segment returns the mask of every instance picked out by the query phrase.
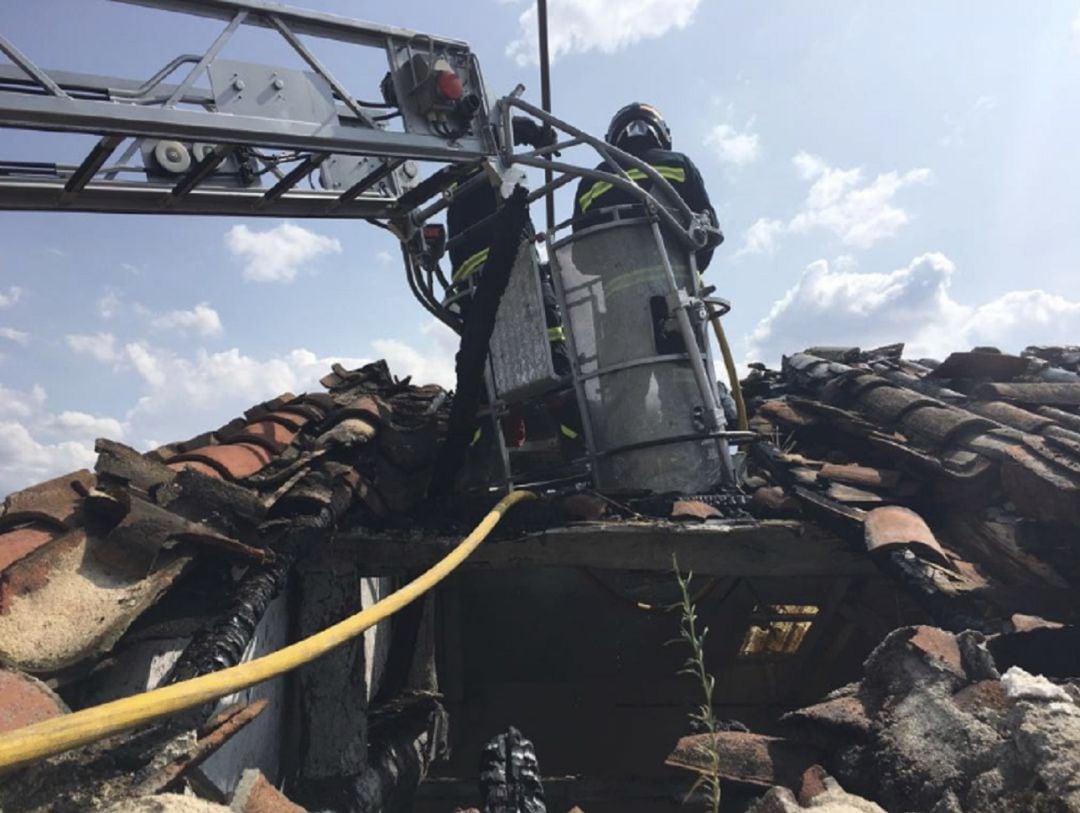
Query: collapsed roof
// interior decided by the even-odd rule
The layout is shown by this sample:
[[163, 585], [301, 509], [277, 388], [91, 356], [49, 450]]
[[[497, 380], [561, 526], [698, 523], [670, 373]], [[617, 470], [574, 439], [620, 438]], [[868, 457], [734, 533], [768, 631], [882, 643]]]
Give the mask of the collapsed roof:
[[[245, 656], [259, 622], [297, 564], [347, 528], [399, 529], [393, 539], [417, 544], [467, 525], [477, 506], [467, 503], [458, 516], [426, 498], [451, 404], [442, 388], [395, 380], [382, 362], [351, 372], [337, 367], [322, 382], [328, 392], [272, 399], [213, 432], [142, 455], [117, 443], [99, 440], [96, 470], [73, 473], [10, 495], [0, 515], [0, 659], [7, 668], [0, 676], [22, 690], [0, 693], [0, 730], [11, 729], [101, 696], [118, 643], [154, 639], [184, 609], [190, 642], [158, 679], [179, 680], [236, 663]], [[812, 348], [785, 358], [780, 371], [755, 364], [743, 385], [759, 441], [748, 448], [746, 484], [751, 518], [830, 535], [887, 574], [940, 628], [1009, 635], [1045, 622], [1075, 624], [1080, 564], [1073, 542], [1080, 516], [1080, 348], [1031, 347], [1016, 357], [987, 348], [952, 355], [943, 362], [903, 359], [901, 345], [863, 352], [857, 348]], [[0, 801], [7, 810], [49, 808], [58, 799], [119, 798], [182, 786], [182, 771], [135, 783], [114, 765], [105, 780], [99, 758], [129, 741], [121, 736], [95, 749], [52, 760], [69, 779], [46, 792], [28, 793], [26, 775], [0, 780]], [[508, 536], [570, 522], [616, 525], [647, 522], [671, 536], [674, 519], [703, 529], [731, 522], [716, 506], [671, 497], [651, 520], [602, 494], [560, 496], [510, 530]], [[802, 554], [795, 535], [780, 548], [795, 560]], [[203, 724], [188, 719], [160, 742]], [[140, 751], [149, 763], [164, 745]], [[1076, 676], [1063, 666], [1054, 677]]]

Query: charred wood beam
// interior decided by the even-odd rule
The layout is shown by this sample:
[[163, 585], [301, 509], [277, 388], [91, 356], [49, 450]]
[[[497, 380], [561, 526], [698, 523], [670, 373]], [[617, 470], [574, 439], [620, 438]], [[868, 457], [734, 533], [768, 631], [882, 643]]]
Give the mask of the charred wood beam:
[[[367, 760], [367, 701], [370, 691], [366, 678], [364, 637], [360, 636], [296, 671], [299, 706], [299, 746], [298, 765], [299, 781], [354, 776], [362, 772]], [[361, 579], [354, 564], [331, 556], [325, 546], [313, 556], [307, 556], [297, 564], [298, 608], [298, 636], [305, 637], [323, 630], [362, 609]]]
[[255, 719], [267, 707], [269, 700], [264, 699], [248, 704], [236, 704], [225, 709], [204, 725], [198, 733], [198, 739], [188, 750], [172, 756], [162, 766], [153, 766], [144, 778], [137, 779], [138, 783], [131, 793], [132, 796], [150, 795], [164, 791], [190, 770], [198, 766], [221, 748], [239, 731]]
[[364, 772], [355, 777], [308, 782], [298, 790], [295, 798], [308, 809], [334, 811], [338, 813], [394, 813], [412, 810], [417, 788], [424, 779], [433, 761], [444, 754], [447, 725], [447, 714], [434, 696], [425, 694], [401, 698], [373, 715], [369, 737], [368, 762]]
[[317, 546], [332, 522], [332, 515], [329, 509], [324, 509], [319, 515], [306, 519], [304, 527], [294, 527], [286, 531], [278, 545], [272, 547], [277, 555], [274, 561], [254, 568], [242, 579], [234, 595], [230, 609], [201, 630], [194, 636], [172, 669], [166, 683], [175, 683], [239, 664], [258, 625], [270, 604], [285, 586], [289, 573], [300, 554]]
[[[516, 539], [489, 541], [468, 558], [462, 568], [511, 568], [527, 566], [556, 566], [670, 572], [672, 553], [676, 553], [681, 567], [702, 575], [755, 577], [778, 576], [881, 576], [869, 556], [844, 541], [813, 526], [795, 521], [767, 520], [744, 525], [718, 524], [689, 525], [671, 522], [586, 523], [523, 535]], [[425, 567], [444, 557], [459, 540], [453, 537], [390, 532], [378, 533], [355, 532], [337, 535], [336, 554], [354, 559], [364, 575], [389, 575]]]
[[135, 732], [125, 732], [29, 765], [0, 777], [0, 808], [7, 813], [21, 813], [25, 811], [73, 811], [105, 809], [141, 793], [157, 792], [173, 783], [213, 754], [260, 714], [266, 706], [265, 700], [229, 707], [208, 720], [195, 719], [189, 726], [181, 727], [175, 717]]

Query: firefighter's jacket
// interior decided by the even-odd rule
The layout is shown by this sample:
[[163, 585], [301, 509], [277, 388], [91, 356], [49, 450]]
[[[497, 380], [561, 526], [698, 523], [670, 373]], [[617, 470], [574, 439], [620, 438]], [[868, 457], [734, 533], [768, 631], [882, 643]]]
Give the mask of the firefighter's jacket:
[[[462, 194], [455, 195], [447, 211], [447, 232], [450, 239], [460, 236], [460, 240], [453, 243], [449, 249], [451, 265], [451, 281], [457, 283], [480, 271], [487, 259], [492, 240], [494, 223], [492, 218], [496, 211], [498, 201], [496, 189], [491, 184], [483, 183]], [[461, 182], [475, 177], [475, 172]]]
[[[692, 211], [699, 213], [706, 213], [713, 226], [717, 225], [716, 214], [709, 200], [701, 174], [687, 155], [654, 147], [642, 152], [638, 157], [651, 166], [675, 188]], [[603, 211], [614, 206], [641, 204], [637, 198], [606, 181], [584, 178], [579, 183], [575, 197], [573, 229], [576, 231], [605, 221], [611, 216]], [[709, 265], [717, 240], [699, 250], [696, 255], [698, 271], [703, 271]], [[625, 167], [628, 175], [645, 190], [652, 192], [653, 181], [640, 170], [632, 167]], [[596, 169], [610, 171], [606, 164], [602, 163]]]
[[[464, 284], [467, 280], [481, 275], [490, 252], [497, 201], [497, 191], [492, 185], [484, 183], [454, 198], [447, 211], [447, 228], [449, 239], [461, 236], [449, 249], [451, 264], [451, 283]], [[556, 354], [555, 363], [557, 373], [562, 374], [568, 370], [569, 363], [564, 358], [565, 333], [548, 270], [544, 266], [541, 270], [541, 290], [549, 339]], [[531, 239], [534, 231], [530, 221], [523, 239]]]

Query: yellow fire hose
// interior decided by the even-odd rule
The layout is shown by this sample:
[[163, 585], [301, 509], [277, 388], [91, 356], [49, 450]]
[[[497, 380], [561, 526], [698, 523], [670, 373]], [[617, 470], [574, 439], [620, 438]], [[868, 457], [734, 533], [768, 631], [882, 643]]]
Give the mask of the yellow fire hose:
[[719, 345], [730, 384], [731, 392], [737, 408], [737, 414], [738, 430], [743, 431], [748, 431], [748, 419], [746, 407], [730, 347], [721, 324], [720, 315], [712, 304], [708, 305], [711, 322]]
[[210, 674], [52, 719], [0, 735], [0, 772], [81, 746], [219, 698], [280, 675], [312, 661], [370, 628], [426, 593], [457, 568], [484, 540], [510, 508], [519, 502], [536, 497], [530, 491], [515, 491], [502, 498], [473, 531], [449, 554], [417, 578], [374, 605], [310, 637], [261, 658]]

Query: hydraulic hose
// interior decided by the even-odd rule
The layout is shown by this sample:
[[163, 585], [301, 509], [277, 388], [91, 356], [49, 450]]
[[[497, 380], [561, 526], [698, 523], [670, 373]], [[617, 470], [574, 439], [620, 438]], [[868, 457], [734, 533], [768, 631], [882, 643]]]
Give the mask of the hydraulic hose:
[[712, 304], [708, 305], [711, 322], [719, 345], [730, 384], [731, 392], [736, 404], [738, 429], [743, 432], [748, 430], [748, 419], [746, 407], [730, 347], [721, 323], [720, 315]]
[[124, 698], [38, 723], [0, 735], [0, 772], [100, 740], [109, 736], [200, 705], [280, 675], [312, 661], [360, 634], [422, 596], [457, 568], [485, 539], [512, 506], [536, 496], [529, 491], [514, 491], [501, 499], [468, 536], [440, 561], [411, 582], [370, 607], [308, 638], [249, 662], [141, 694]]

